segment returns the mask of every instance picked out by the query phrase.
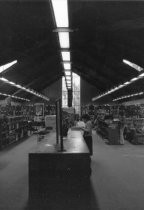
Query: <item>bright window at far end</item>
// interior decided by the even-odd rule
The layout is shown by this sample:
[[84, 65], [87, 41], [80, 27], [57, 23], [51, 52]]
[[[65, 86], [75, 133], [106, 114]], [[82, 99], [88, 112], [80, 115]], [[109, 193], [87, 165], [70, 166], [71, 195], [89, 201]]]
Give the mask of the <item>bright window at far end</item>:
[[[80, 115], [81, 111], [81, 107], [80, 109], [81, 104], [80, 101], [81, 101], [80, 96], [80, 76], [74, 73], [72, 73], [73, 79], [72, 83], [73, 89], [73, 101], [72, 105], [74, 109], [75, 107], [75, 113]], [[63, 77], [62, 80], [62, 106], [64, 107], [68, 107], [68, 95], [66, 86], [65, 81], [65, 77]]]

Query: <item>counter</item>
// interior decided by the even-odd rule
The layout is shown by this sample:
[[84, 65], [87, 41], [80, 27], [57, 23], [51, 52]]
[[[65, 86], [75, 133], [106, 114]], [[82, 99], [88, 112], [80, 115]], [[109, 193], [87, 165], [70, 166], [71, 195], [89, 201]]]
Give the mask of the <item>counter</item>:
[[45, 136], [45, 137], [42, 141], [38, 143], [34, 149], [29, 154], [29, 189], [30, 193], [34, 190], [39, 190], [39, 186], [43, 183], [46, 185], [50, 182], [52, 182], [58, 179], [71, 180], [69, 181], [76, 179], [74, 180], [89, 178], [91, 174], [91, 164], [90, 166], [91, 161], [90, 154], [86, 144], [81, 133], [81, 131], [77, 130], [73, 130], [69, 131], [68, 137], [64, 139], [64, 145], [65, 151], [61, 152], [59, 151], [59, 147], [55, 144], [56, 140], [56, 135], [55, 133], [51, 133]]

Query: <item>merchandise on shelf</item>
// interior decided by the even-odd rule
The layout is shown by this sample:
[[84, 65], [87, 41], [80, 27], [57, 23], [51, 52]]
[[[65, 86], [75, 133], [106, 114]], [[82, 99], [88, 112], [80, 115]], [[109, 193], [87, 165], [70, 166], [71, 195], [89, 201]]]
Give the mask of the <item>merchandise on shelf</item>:
[[56, 109], [55, 105], [47, 105], [47, 103], [44, 107], [44, 115], [56, 115]]
[[[131, 143], [136, 144], [144, 144], [144, 106], [142, 105], [133, 105], [127, 106], [119, 105], [111, 106], [113, 105], [109, 106], [95, 106], [95, 113], [96, 111], [95, 119], [103, 117], [104, 118], [99, 120], [98, 132], [100, 132], [103, 137], [109, 139], [109, 141], [113, 144], [121, 144], [123, 140], [124, 139], [129, 140]], [[111, 116], [113, 120], [112, 121], [106, 120], [106, 119], [110, 117]], [[122, 121], [123, 118], [123, 123]]]
[[124, 133], [125, 139], [129, 141], [134, 144], [144, 144], [144, 118], [126, 118]]
[[[28, 136], [28, 134], [35, 130], [34, 127], [34, 118], [36, 113], [35, 112], [35, 104], [20, 104], [12, 105], [8, 104], [10, 105], [0, 105], [0, 148], [6, 147], [8, 145], [12, 143], [20, 140]], [[55, 105], [52, 105], [44, 104], [44, 116], [47, 115], [55, 115], [56, 111], [55, 109]]]
[[144, 118], [144, 105], [142, 104], [140, 105], [109, 105], [92, 105], [82, 106], [81, 108], [81, 112], [82, 116], [84, 114], [94, 115], [96, 116], [101, 111], [106, 113], [106, 115], [113, 115], [113, 118], [119, 118], [119, 116], [125, 116], [126, 118], [133, 117], [140, 118]]
[[11, 116], [5, 117], [7, 116], [1, 116], [0, 121], [0, 148], [2, 148], [12, 143], [20, 140], [25, 137], [27, 137], [29, 128], [28, 127], [28, 121], [24, 118], [26, 117], [20, 116]]

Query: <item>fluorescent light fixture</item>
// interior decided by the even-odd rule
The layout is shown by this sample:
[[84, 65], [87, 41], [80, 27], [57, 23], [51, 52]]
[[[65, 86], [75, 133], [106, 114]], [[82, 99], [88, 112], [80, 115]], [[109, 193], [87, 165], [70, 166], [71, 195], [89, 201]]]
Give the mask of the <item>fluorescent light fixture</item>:
[[118, 86], [119, 89], [125, 86], [123, 84]]
[[0, 80], [5, 81], [3, 82], [7, 82], [9, 81], [5, 78], [1, 77]]
[[14, 85], [15, 85], [15, 83], [10, 81], [9, 80], [9, 84]]
[[60, 32], [58, 33], [60, 45], [61, 48], [69, 48], [70, 47], [69, 36], [69, 32]]
[[1, 77], [0, 76], [0, 80], [6, 83], [11, 85], [20, 89], [25, 90], [25, 91], [37, 96], [38, 97], [42, 98], [48, 101], [49, 101], [49, 97], [48, 99], [47, 97], [42, 95], [43, 94], [40, 94], [37, 92], [31, 89], [26, 88], [20, 85], [6, 79], [7, 78]]
[[142, 79], [140, 78], [144, 77], [144, 73], [141, 74], [137, 77], [133, 78], [129, 81], [128, 81], [123, 84], [119, 85], [119, 86], [112, 89], [108, 91], [107, 92], [100, 95], [96, 97], [92, 98], [92, 101], [95, 101], [105, 96], [114, 92], [119, 89], [121, 89], [121, 88], [130, 84], [136, 81], [137, 80]]
[[[58, 34], [60, 46], [61, 49], [64, 49], [61, 52], [64, 68], [66, 70], [71, 70], [71, 63], [67, 63], [65, 62], [70, 62], [70, 53], [67, 49], [71, 48], [70, 47], [69, 32], [69, 28], [68, 9], [68, 0], [51, 0], [53, 10], [56, 24]], [[65, 77], [66, 80], [68, 80], [68, 77], [66, 77], [67, 76], [72, 76], [71, 75], [71, 72], [65, 71]], [[70, 81], [71, 79], [71, 77], [70, 77]]]
[[124, 85], [126, 85], [130, 84], [130, 82], [125, 82]]
[[0, 73], [11, 67], [13, 65], [17, 63], [17, 60], [14, 61], [9, 63], [2, 66], [0, 66]]
[[70, 61], [70, 52], [68, 51], [63, 51], [61, 52], [62, 56], [62, 60], [65, 61]]
[[113, 92], [119, 89], [120, 88], [116, 87], [112, 90], [108, 92]]
[[71, 76], [67, 76], [66, 74], [65, 78], [66, 76], [66, 80], [71, 80], [72, 79]]
[[67, 77], [66, 80], [67, 82], [71, 82], [71, 78]]
[[116, 101], [128, 98], [140, 95], [144, 94], [144, 92], [139, 92], [141, 93], [130, 94], [132, 95], [126, 95], [112, 100], [115, 101]]
[[7, 97], [11, 97], [17, 99], [23, 100], [26, 101], [31, 101], [28, 99], [22, 98], [20, 97], [7, 94], [3, 93], [0, 93], [0, 95], [6, 96]]
[[69, 86], [70, 85], [72, 84], [71, 80], [66, 80], [66, 82]]
[[57, 27], [69, 27], [68, 12], [68, 4], [67, 0], [51, 0], [52, 4], [55, 17], [55, 19]]
[[68, 84], [71, 84], [71, 80], [66, 80], [67, 85]]
[[68, 76], [72, 77], [71, 76], [71, 71], [65, 71], [65, 75]]
[[20, 85], [16, 84], [17, 89], [18, 88], [22, 89], [24, 88]]
[[67, 80], [66, 84], [67, 82], [67, 85], [72, 85], [70, 81], [69, 83]]
[[140, 77], [144, 77], [144, 73], [143, 73], [138, 76]]
[[143, 68], [134, 63], [131, 62], [125, 59], [123, 59], [123, 63], [127, 64], [128, 65], [136, 70], [140, 72], [141, 70], [142, 72]]
[[66, 70], [70, 70], [71, 68], [71, 63], [63, 63], [65, 71]]
[[108, 94], [113, 92], [113, 90], [112, 90], [111, 90], [106, 93]]
[[135, 81], [139, 79], [136, 77], [130, 80], [131, 81]]

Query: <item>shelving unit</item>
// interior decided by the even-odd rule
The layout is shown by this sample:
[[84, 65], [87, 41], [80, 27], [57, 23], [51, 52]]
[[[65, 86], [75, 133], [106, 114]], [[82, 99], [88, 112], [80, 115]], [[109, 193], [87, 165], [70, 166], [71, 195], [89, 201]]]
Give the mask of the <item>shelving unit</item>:
[[[21, 140], [28, 136], [31, 133], [29, 125], [29, 121], [32, 122], [34, 121], [35, 111], [35, 104], [18, 104], [14, 105], [6, 105], [4, 106], [0, 105], [0, 149], [4, 148], [13, 143]], [[44, 115], [53, 115], [56, 113], [55, 106], [56, 105], [52, 105], [44, 104]]]
[[34, 106], [32, 105], [17, 104], [15, 105], [6, 105], [4, 106], [0, 105], [0, 149], [4, 148], [13, 143], [19, 141], [28, 136], [29, 127], [28, 122], [29, 120], [33, 120], [34, 112]]
[[128, 118], [126, 119], [125, 128], [126, 126], [125, 136], [126, 140], [127, 140], [134, 144], [144, 144], [144, 118]]
[[28, 136], [28, 129], [29, 131], [28, 121], [24, 118], [26, 117], [20, 116], [11, 116], [9, 117], [5, 117], [0, 119], [0, 129], [1, 127], [0, 134], [0, 149], [1, 149], [15, 142], [19, 141]]

